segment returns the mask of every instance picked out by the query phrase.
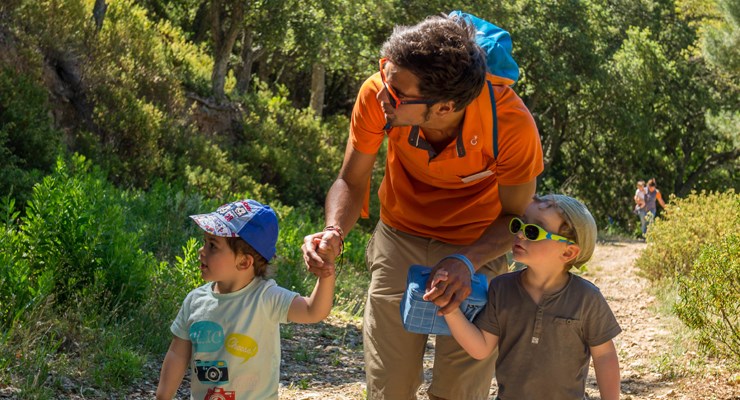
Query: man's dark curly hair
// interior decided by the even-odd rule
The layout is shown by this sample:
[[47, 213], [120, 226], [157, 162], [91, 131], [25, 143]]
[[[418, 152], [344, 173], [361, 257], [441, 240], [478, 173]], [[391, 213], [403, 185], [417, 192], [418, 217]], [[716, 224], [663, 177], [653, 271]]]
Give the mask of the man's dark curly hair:
[[475, 27], [460, 17], [431, 16], [415, 26], [397, 26], [382, 48], [382, 55], [397, 66], [409, 70], [419, 79], [419, 90], [422, 97], [443, 101], [454, 101], [456, 111], [462, 110], [479, 95], [485, 83], [486, 71], [486, 54], [475, 42]]

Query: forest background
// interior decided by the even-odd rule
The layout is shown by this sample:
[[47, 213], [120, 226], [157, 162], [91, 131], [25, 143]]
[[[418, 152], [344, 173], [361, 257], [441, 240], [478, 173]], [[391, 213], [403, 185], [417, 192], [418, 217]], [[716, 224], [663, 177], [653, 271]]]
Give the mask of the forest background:
[[[517, 0], [513, 1], [317, 0], [4, 0], [0, 5], [0, 222], [0, 387], [13, 387], [26, 397], [50, 398], [71, 379], [114, 393], [141, 379], [141, 365], [161, 358], [171, 338], [168, 327], [186, 293], [201, 283], [197, 271], [198, 230], [186, 216], [214, 209], [220, 203], [250, 196], [272, 205], [281, 217], [276, 279], [282, 285], [305, 294], [314, 281], [304, 271], [299, 247], [304, 235], [323, 229], [323, 199], [340, 166], [348, 134], [349, 116], [359, 85], [376, 70], [380, 47], [396, 24], [414, 24], [429, 15], [461, 9], [495, 23], [511, 33], [521, 78], [514, 87], [533, 114], [541, 134], [546, 170], [538, 179], [538, 193], [562, 192], [583, 199], [596, 217], [602, 237], [638, 237], [632, 197], [637, 179], [655, 178], [669, 205], [647, 236], [649, 246], [637, 264], [656, 286], [676, 292], [674, 311], [699, 332], [702, 350], [732, 360], [740, 359], [740, 272], [736, 228], [740, 223], [740, 3], [727, 0]], [[336, 299], [337, 308], [355, 316], [361, 312], [367, 280], [363, 248], [378, 218], [377, 197], [371, 196], [371, 219], [361, 221], [347, 239]], [[374, 193], [384, 172], [382, 153], [373, 178]]]

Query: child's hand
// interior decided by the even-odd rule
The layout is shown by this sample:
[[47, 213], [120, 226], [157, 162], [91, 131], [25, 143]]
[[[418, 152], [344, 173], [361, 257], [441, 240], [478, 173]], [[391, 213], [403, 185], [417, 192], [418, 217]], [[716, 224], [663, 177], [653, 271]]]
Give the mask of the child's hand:
[[[438, 270], [434, 276], [430, 287], [430, 290], [435, 287], [440, 283], [448, 280], [448, 272], [445, 270]], [[426, 292], [429, 293], [429, 291]]]

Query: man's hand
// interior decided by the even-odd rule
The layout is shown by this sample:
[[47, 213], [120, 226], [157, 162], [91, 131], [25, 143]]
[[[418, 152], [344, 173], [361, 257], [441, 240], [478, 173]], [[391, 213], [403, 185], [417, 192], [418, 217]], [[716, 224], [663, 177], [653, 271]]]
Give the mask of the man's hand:
[[335, 231], [322, 231], [324, 232], [315, 233], [304, 237], [304, 243], [301, 248], [303, 252], [304, 261], [309, 272], [318, 277], [326, 278], [334, 274], [334, 260], [338, 257], [342, 250], [342, 239], [339, 233]]
[[472, 291], [471, 286], [471, 272], [463, 261], [453, 258], [446, 258], [439, 262], [433, 269], [429, 277], [434, 277], [427, 280], [426, 289], [426, 293], [423, 298], [427, 301], [431, 301], [440, 308], [439, 313], [442, 315], [450, 313], [459, 307], [462, 301], [468, 297]]

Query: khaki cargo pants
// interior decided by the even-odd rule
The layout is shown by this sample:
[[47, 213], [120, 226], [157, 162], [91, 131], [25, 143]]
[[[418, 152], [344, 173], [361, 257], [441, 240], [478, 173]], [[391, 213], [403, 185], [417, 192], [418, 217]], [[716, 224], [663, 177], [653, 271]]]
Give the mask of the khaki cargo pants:
[[[423, 380], [423, 359], [428, 335], [409, 333], [403, 327], [400, 312], [400, 302], [405, 291], [407, 272], [410, 265], [417, 264], [433, 266], [443, 257], [455, 253], [461, 246], [453, 245], [435, 240], [407, 234], [379, 222], [367, 247], [366, 262], [371, 274], [371, 280], [365, 309], [363, 336], [368, 399], [401, 400], [416, 399], [416, 393]], [[432, 382], [428, 392], [435, 396], [449, 400], [458, 399], [470, 400], [487, 399], [494, 372], [497, 351], [485, 360], [474, 360], [457, 343], [452, 336], [436, 336]], [[505, 256], [489, 263], [478, 270], [491, 277], [506, 271], [507, 264]]]

